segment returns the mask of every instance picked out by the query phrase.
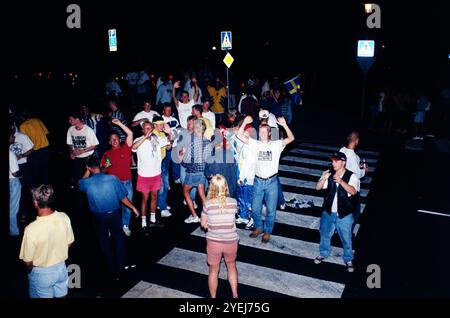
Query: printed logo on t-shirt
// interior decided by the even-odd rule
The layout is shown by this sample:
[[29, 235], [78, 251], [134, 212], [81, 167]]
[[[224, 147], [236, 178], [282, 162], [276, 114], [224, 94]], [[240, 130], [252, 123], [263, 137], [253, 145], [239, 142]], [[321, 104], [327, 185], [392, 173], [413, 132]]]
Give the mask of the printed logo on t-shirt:
[[73, 147], [76, 149], [85, 148], [87, 148], [86, 137], [87, 136], [72, 136]]
[[10, 149], [12, 151], [16, 154], [16, 156], [22, 155], [23, 149], [23, 145], [20, 143], [16, 143], [18, 142], [11, 144]]
[[268, 150], [270, 151], [259, 151], [258, 157], [258, 161], [272, 161], [272, 151]]

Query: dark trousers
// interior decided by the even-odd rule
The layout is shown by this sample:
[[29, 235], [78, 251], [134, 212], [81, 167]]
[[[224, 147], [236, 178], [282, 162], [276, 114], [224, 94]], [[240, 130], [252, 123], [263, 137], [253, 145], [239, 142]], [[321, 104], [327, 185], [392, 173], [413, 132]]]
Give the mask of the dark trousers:
[[48, 178], [49, 170], [49, 147], [45, 147], [33, 152], [29, 157], [28, 160], [31, 165], [32, 169], [32, 185], [36, 186], [49, 183], [49, 176]]
[[20, 215], [23, 220], [29, 219], [30, 220], [35, 219], [36, 215], [36, 211], [33, 206], [32, 201], [31, 194], [30, 190], [33, 184], [32, 179], [33, 170], [28, 162], [23, 164], [19, 164], [19, 169], [22, 175], [21, 184], [22, 184], [21, 193], [21, 204]]
[[71, 159], [71, 174], [72, 182], [76, 185], [78, 181], [79, 180], [80, 180], [86, 170], [86, 162], [87, 158], [74, 158], [76, 159]]
[[355, 209], [353, 213], [353, 217], [354, 221], [352, 227], [352, 234], [354, 229], [354, 228], [357, 223], [357, 222], [361, 215], [361, 200], [360, 193], [359, 191], [356, 195], [355, 202], [356, 204]]
[[[93, 213], [95, 227], [101, 251], [106, 259], [106, 261], [109, 273], [113, 275], [119, 273], [124, 269], [125, 263], [125, 245], [124, 234], [122, 230], [122, 223], [118, 210], [106, 213]], [[115, 246], [115, 250], [113, 251], [111, 239], [114, 241]]]

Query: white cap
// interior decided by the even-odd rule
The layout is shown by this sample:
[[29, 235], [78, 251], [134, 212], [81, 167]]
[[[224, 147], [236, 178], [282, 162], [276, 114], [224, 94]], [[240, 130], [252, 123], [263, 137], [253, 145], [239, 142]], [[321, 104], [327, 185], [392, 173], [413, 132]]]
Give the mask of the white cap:
[[267, 110], [261, 110], [259, 113], [259, 118], [263, 118], [264, 119], [269, 118], [269, 111]]

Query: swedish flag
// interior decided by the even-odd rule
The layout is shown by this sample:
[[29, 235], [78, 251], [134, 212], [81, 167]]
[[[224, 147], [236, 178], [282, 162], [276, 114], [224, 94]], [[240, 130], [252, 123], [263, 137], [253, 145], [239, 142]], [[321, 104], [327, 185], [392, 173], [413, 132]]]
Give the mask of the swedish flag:
[[300, 75], [299, 75], [287, 81], [284, 84], [292, 99], [295, 105], [299, 106], [301, 101], [301, 97], [300, 90], [301, 92], [300, 79]]

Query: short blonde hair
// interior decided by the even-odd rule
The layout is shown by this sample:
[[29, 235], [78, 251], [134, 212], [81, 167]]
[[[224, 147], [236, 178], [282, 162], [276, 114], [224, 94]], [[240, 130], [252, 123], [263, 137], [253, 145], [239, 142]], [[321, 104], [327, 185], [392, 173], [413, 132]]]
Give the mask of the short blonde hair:
[[223, 175], [215, 174], [211, 179], [209, 185], [208, 193], [207, 196], [208, 200], [215, 200], [219, 201], [219, 206], [221, 211], [223, 210], [226, 204], [226, 200], [229, 195], [229, 191], [227, 182], [224, 176]]

